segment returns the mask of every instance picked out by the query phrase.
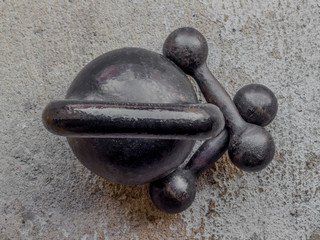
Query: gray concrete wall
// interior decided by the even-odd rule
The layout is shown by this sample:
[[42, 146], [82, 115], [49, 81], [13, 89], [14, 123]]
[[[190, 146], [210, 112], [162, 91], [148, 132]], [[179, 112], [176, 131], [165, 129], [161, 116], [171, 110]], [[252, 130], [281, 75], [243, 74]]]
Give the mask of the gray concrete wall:
[[[118, 0], [100, 1], [89, 0], [85, 1], [37, 1], [3, 0], [0, 4], [0, 51], [0, 208], [0, 239], [213, 239], [320, 239], [320, 148], [319, 144], [320, 46], [320, 2], [316, 0], [291, 1], [279, 0], [269, 1], [237, 0], [219, 1], [204, 0], [180, 1], [171, 0], [159, 1]], [[79, 70], [87, 63], [104, 52], [127, 46], [135, 46], [161, 52], [163, 41], [170, 32], [181, 26], [193, 26], [204, 34], [209, 44], [209, 67], [232, 96], [241, 87], [250, 83], [263, 83], [274, 91], [279, 101], [279, 112], [274, 122], [267, 128], [274, 137], [277, 148], [274, 160], [266, 170], [258, 173], [245, 173], [232, 166], [226, 156], [199, 178], [197, 198], [191, 208], [179, 215], [167, 215], [157, 210], [149, 199], [147, 186], [129, 187], [110, 183], [92, 174], [78, 162], [69, 149], [65, 138], [52, 135], [45, 130], [41, 122], [41, 111], [50, 100], [63, 98], [69, 85]]]

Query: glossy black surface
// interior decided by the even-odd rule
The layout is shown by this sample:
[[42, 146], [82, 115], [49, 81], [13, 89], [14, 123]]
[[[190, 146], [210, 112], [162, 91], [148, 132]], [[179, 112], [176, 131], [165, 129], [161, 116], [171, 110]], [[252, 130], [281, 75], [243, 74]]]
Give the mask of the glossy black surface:
[[[202, 35], [196, 30], [192, 28], [179, 28], [169, 35], [163, 47], [163, 54], [180, 67], [187, 73], [194, 77], [208, 103], [212, 103], [217, 105], [223, 113], [226, 121], [226, 125], [230, 134], [230, 140], [228, 148], [229, 155], [234, 164], [243, 170], [248, 171], [257, 171], [262, 169], [269, 164], [273, 157], [275, 152], [275, 148], [273, 140], [270, 134], [262, 127], [245, 122], [241, 117], [236, 107], [230, 97], [221, 85], [209, 70], [205, 61], [207, 57], [208, 51], [207, 43]], [[193, 63], [192, 58], [197, 59], [197, 64]], [[183, 35], [186, 39], [180, 41]]]
[[269, 124], [275, 117], [277, 113], [278, 107], [277, 99], [271, 90], [265, 86], [260, 84], [250, 84], [241, 88], [235, 95], [233, 100], [240, 114], [245, 121], [261, 126], [265, 126]]
[[110, 103], [75, 100], [64, 100], [60, 101], [51, 102], [46, 108], [43, 113], [44, 124], [48, 130], [55, 134], [71, 137], [82, 137], [91, 138], [95, 137], [110, 138], [143, 138], [166, 139], [208, 139], [219, 134], [224, 127], [224, 118], [219, 108], [212, 104], [167, 104], [117, 103]]
[[[72, 83], [65, 97], [70, 100], [91, 101], [102, 101], [106, 103], [172, 103], [177, 104], [198, 103], [193, 87], [187, 77], [178, 67], [161, 55], [150, 51], [138, 48], [124, 48], [109, 52], [97, 58], [84, 67]], [[90, 138], [68, 137], [69, 144], [77, 158], [88, 168], [95, 173], [111, 181], [130, 185], [147, 183], [165, 176], [172, 172], [181, 164], [191, 151], [194, 144], [194, 140], [167, 140], [136, 138], [132, 139], [120, 138]]]

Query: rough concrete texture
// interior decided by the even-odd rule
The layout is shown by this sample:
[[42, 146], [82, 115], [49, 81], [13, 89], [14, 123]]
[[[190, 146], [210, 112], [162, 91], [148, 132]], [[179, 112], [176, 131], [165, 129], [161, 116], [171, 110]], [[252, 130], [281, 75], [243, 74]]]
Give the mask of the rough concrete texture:
[[[0, 239], [263, 239], [320, 239], [320, 148], [319, 144], [320, 46], [320, 3], [316, 0], [286, 1], [282, 0], [236, 0], [222, 1], [200, 0], [130, 1], [120, 0], [98, 1], [91, 0], [83, 1], [15, 1], [3, 0], [0, 4], [1, 43], [0, 100]], [[69, 85], [80, 69], [91, 60], [107, 51], [127, 46], [135, 46], [161, 52], [163, 41], [170, 32], [181, 26], [193, 26], [204, 34], [209, 44], [209, 67], [232, 96], [241, 87], [250, 83], [263, 83], [274, 91], [279, 101], [279, 112], [273, 123], [267, 128], [274, 137], [277, 148], [274, 160], [267, 169], [258, 173], [245, 173], [233, 167], [226, 156], [199, 178], [197, 196], [193, 206], [181, 214], [170, 215], [157, 211], [148, 196], [148, 186], [129, 187], [110, 183], [92, 174], [77, 161], [68, 146], [65, 138], [52, 135], [44, 129], [41, 120], [41, 113], [47, 102], [63, 98]]]

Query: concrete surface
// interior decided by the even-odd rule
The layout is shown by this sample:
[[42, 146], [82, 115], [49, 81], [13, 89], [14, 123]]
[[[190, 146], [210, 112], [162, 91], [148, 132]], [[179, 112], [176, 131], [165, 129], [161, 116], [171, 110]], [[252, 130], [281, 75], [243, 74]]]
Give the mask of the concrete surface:
[[[1, 43], [0, 106], [0, 239], [263, 239], [320, 239], [320, 175], [319, 118], [320, 72], [320, 3], [316, 0], [288, 1], [243, 0], [223, 1], [199, 0], [131, 1], [118, 0], [100, 1], [89, 0], [85, 1], [35, 1], [3, 0], [0, 4]], [[271, 165], [264, 171], [252, 174], [242, 172], [231, 165], [226, 157], [199, 178], [197, 198], [191, 208], [179, 215], [167, 215], [157, 210], [149, 199], [147, 186], [130, 187], [109, 183], [91, 173], [80, 164], [71, 153], [65, 138], [52, 135], [43, 128], [41, 121], [42, 108], [51, 100], [63, 98], [69, 85], [79, 70], [92, 59], [107, 51], [127, 46], [135, 46], [161, 52], [163, 41], [170, 32], [181, 26], [193, 26], [204, 34], [208, 41], [210, 51], [208, 61], [211, 69], [232, 96], [241, 87], [249, 83], [261, 83], [272, 89], [279, 98], [279, 113], [274, 122], [267, 128], [274, 137], [277, 148], [276, 155]]]

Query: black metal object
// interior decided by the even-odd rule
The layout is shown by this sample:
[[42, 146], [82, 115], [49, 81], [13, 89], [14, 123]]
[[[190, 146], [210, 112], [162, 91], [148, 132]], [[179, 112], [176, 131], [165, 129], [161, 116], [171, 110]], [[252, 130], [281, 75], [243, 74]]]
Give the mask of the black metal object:
[[[206, 65], [208, 47], [205, 39], [197, 30], [190, 28], [181, 28], [170, 34], [163, 46], [164, 56], [139, 48], [125, 48], [109, 52], [95, 59], [82, 69], [69, 88], [66, 99], [49, 103], [43, 112], [43, 123], [52, 133], [67, 137], [70, 146], [76, 156], [87, 168], [110, 181], [130, 185], [150, 183], [150, 196], [158, 208], [169, 213], [178, 213], [189, 207], [195, 198], [196, 190], [195, 178], [220, 158], [228, 148], [232, 162], [242, 169], [249, 171], [261, 170], [273, 159], [274, 145], [270, 134], [258, 125], [265, 126], [273, 120], [277, 111], [277, 102], [272, 92], [264, 86], [250, 85], [240, 90], [235, 97], [236, 106], [219, 83], [210, 72]], [[192, 86], [184, 72], [194, 77], [209, 104], [199, 104]], [[189, 154], [197, 139], [206, 140], [194, 154], [184, 168], [179, 167]], [[244, 121], [241, 116], [247, 121], [255, 124], [250, 124]]]

